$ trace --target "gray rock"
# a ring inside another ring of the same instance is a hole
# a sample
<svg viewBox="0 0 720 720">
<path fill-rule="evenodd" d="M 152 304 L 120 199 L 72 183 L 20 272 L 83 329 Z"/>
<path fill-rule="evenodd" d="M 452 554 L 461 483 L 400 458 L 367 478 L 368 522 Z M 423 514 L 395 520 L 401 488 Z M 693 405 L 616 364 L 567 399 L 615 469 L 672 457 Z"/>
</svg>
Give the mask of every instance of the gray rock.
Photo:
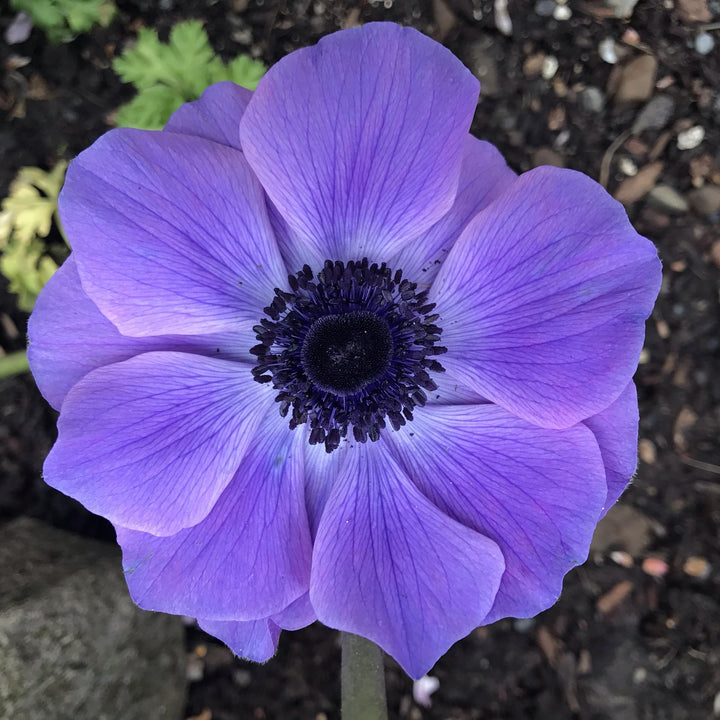
<svg viewBox="0 0 720 720">
<path fill-rule="evenodd" d="M 673 188 L 668 185 L 661 184 L 656 186 L 650 190 L 647 197 L 649 202 L 654 206 L 671 214 L 683 214 L 689 210 L 689 202 Z"/>
<path fill-rule="evenodd" d="M 535 12 L 541 17 L 550 17 L 552 16 L 556 6 L 555 0 L 538 0 L 535 5 Z"/>
<path fill-rule="evenodd" d="M 659 130 L 664 128 L 671 118 L 675 110 L 675 100 L 669 95 L 663 94 L 659 94 L 655 96 L 646 104 L 638 115 L 633 125 L 632 130 L 633 134 L 638 134 L 648 129 Z"/>
<path fill-rule="evenodd" d="M 688 198 L 691 205 L 696 212 L 704 215 L 713 216 L 720 213 L 720 187 L 711 185 L 706 185 L 702 187 L 692 190 L 689 194 Z"/>
<path fill-rule="evenodd" d="M 120 556 L 116 548 L 49 527 L 38 521 L 22 518 L 0 528 L 0 720 L 40 719 L 53 720 L 178 720 L 182 717 L 185 691 L 185 659 L 182 621 L 179 617 L 143 612 L 131 602 L 122 574 Z"/>
<path fill-rule="evenodd" d="M 582 107 L 587 111 L 593 113 L 600 113 L 603 109 L 605 105 L 605 98 L 603 93 L 598 87 L 590 86 L 581 91 L 580 97 L 580 102 Z"/>
</svg>

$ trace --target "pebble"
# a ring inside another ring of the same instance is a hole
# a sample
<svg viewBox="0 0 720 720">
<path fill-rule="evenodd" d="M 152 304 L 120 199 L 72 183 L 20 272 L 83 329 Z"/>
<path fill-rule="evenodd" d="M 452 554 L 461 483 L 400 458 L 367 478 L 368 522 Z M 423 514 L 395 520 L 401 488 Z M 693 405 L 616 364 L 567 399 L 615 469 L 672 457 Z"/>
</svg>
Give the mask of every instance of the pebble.
<svg viewBox="0 0 720 720">
<path fill-rule="evenodd" d="M 646 104 L 638 115 L 633 125 L 632 130 L 633 134 L 639 134 L 648 129 L 658 130 L 663 129 L 671 118 L 675 110 L 675 101 L 671 95 L 661 93 L 655 96 Z"/>
<path fill-rule="evenodd" d="M 432 703 L 430 697 L 433 693 L 437 691 L 440 686 L 440 681 L 435 677 L 426 675 L 413 682 L 413 698 L 418 705 L 426 708 L 430 708 Z"/>
<path fill-rule="evenodd" d="M 648 200 L 654 205 L 660 209 L 672 214 L 681 214 L 686 213 L 689 209 L 689 204 L 686 199 L 670 186 L 661 184 L 651 189 L 648 194 Z"/>
<path fill-rule="evenodd" d="M 709 54 L 713 49 L 715 45 L 714 38 L 708 32 L 704 32 L 696 36 L 694 43 L 694 47 L 697 53 L 704 55 Z"/>
<path fill-rule="evenodd" d="M 688 576 L 703 580 L 707 579 L 711 572 L 711 567 L 707 559 L 697 556 L 690 556 L 685 562 L 683 566 L 683 570 Z"/>
<path fill-rule="evenodd" d="M 514 620 L 513 621 L 513 627 L 516 632 L 521 633 L 526 633 L 533 629 L 535 625 L 535 618 L 519 618 Z"/>
<path fill-rule="evenodd" d="M 622 19 L 628 19 L 632 16 L 636 3 L 637 5 L 638 0 L 608 0 L 608 3 L 614 10 L 615 17 Z"/>
<path fill-rule="evenodd" d="M 633 59 L 623 68 L 618 89 L 615 98 L 618 103 L 629 102 L 646 101 L 652 96 L 657 71 L 658 63 L 654 57 L 649 55 L 642 55 Z"/>
<path fill-rule="evenodd" d="M 706 185 L 691 191 L 688 195 L 689 202 L 695 211 L 704 215 L 713 215 L 720 212 L 720 187 L 712 185 Z"/>
<path fill-rule="evenodd" d="M 4 38 L 8 45 L 19 44 L 25 42 L 29 37 L 33 27 L 33 20 L 31 16 L 24 12 L 19 12 L 5 30 Z"/>
<path fill-rule="evenodd" d="M 677 11 L 684 22 L 694 23 L 697 22 L 710 22 L 712 17 L 707 4 L 707 0 L 677 0 Z"/>
<path fill-rule="evenodd" d="M 594 113 L 598 113 L 603 110 L 605 103 L 605 98 L 603 92 L 598 88 L 594 86 L 589 86 L 582 91 L 580 95 L 580 103 L 584 110 Z"/>
<path fill-rule="evenodd" d="M 665 576 L 669 570 L 668 564 L 662 559 L 655 557 L 649 557 L 642 561 L 642 569 L 645 573 L 653 577 L 659 578 Z"/>
<path fill-rule="evenodd" d="M 556 73 L 559 67 L 559 61 L 555 56 L 549 55 L 543 58 L 541 71 L 542 77 L 546 80 L 552 79 Z"/>
<path fill-rule="evenodd" d="M 644 438 L 639 440 L 638 447 L 638 451 L 641 461 L 649 465 L 656 463 L 657 454 L 655 445 L 652 440 Z"/>
<path fill-rule="evenodd" d="M 496 28 L 503 34 L 507 36 L 512 35 L 513 28 L 511 19 L 508 10 L 508 0 L 494 0 L 494 15 Z"/>
<path fill-rule="evenodd" d="M 558 21 L 564 21 L 569 20 L 572 16 L 572 12 L 570 8 L 566 5 L 556 5 L 553 12 L 553 18 Z"/>
<path fill-rule="evenodd" d="M 625 568 L 629 568 L 633 566 L 634 562 L 632 556 L 628 553 L 624 551 L 612 551 L 609 556 L 612 561 L 617 564 Z"/>
<path fill-rule="evenodd" d="M 625 176 L 631 177 L 637 175 L 638 171 L 637 165 L 635 163 L 631 158 L 625 157 L 621 157 L 618 164 L 619 169 Z"/>
<path fill-rule="evenodd" d="M 536 14 L 542 17 L 550 17 L 552 16 L 556 6 L 555 0 L 539 0 L 535 5 L 535 10 Z"/>
<path fill-rule="evenodd" d="M 616 50 L 615 40 L 609 37 L 602 40 L 599 44 L 598 49 L 601 59 L 610 64 L 615 64 L 618 62 L 618 58 Z"/>
<path fill-rule="evenodd" d="M 677 147 L 681 150 L 689 150 L 698 147 L 703 141 L 705 137 L 705 129 L 701 126 L 697 125 L 679 133 L 677 139 Z"/>
<path fill-rule="evenodd" d="M 635 176 L 627 178 L 620 183 L 614 194 L 615 199 L 627 205 L 639 200 L 647 194 L 655 185 L 664 167 L 663 161 L 656 161 L 643 167 Z"/>
</svg>

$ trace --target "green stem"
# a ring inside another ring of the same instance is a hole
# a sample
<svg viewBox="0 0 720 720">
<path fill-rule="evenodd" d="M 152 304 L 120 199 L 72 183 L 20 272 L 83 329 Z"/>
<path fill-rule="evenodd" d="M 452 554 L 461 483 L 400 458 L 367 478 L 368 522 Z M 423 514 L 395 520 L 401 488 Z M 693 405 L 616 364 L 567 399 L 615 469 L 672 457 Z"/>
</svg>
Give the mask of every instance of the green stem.
<svg viewBox="0 0 720 720">
<path fill-rule="evenodd" d="M 383 656 L 383 651 L 373 643 L 359 636 L 343 632 L 341 636 L 342 640 L 342 669 L 341 674 L 342 720 L 387 720 L 387 705 L 385 689 L 385 678 Z"/>
<path fill-rule="evenodd" d="M 14 375 L 23 373 L 29 370 L 27 355 L 25 351 L 17 351 L 0 357 L 0 379 Z"/>
</svg>

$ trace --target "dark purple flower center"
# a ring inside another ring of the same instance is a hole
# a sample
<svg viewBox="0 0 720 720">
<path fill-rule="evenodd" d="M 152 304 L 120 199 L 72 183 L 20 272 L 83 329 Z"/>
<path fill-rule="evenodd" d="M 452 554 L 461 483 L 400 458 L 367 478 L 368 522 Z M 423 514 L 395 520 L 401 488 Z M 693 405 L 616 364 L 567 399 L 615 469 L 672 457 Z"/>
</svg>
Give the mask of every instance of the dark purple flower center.
<svg viewBox="0 0 720 720">
<path fill-rule="evenodd" d="M 327 261 L 316 277 L 309 266 L 288 277 L 291 293 L 275 288 L 275 297 L 264 311 L 266 315 L 254 329 L 259 343 L 250 350 L 258 359 L 252 375 L 259 383 L 272 383 L 282 417 L 290 415 L 290 429 L 307 422 L 311 428 L 309 438 L 311 444 L 323 443 L 328 453 L 337 448 L 350 429 L 356 441 L 377 440 L 388 423 L 396 430 L 413 419 L 413 408 L 426 404 L 426 392 L 438 388 L 429 373 L 445 370 L 433 356 L 446 352 L 446 348 L 437 345 L 442 331 L 435 323 L 439 316 L 431 313 L 436 305 L 427 302 L 428 290 L 417 292 L 417 284 L 402 278 L 402 272 L 364 260 L 346 263 Z"/>
</svg>

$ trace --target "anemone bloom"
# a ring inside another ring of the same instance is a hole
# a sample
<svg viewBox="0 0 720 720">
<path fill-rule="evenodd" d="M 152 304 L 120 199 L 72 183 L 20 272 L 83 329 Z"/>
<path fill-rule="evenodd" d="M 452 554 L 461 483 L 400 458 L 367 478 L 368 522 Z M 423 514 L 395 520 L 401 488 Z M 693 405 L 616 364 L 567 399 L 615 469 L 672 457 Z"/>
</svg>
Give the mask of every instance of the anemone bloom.
<svg viewBox="0 0 720 720">
<path fill-rule="evenodd" d="M 122 129 L 109 132 L 71 164 L 60 200 L 62 220 L 74 252 L 43 291 L 30 322 L 30 360 L 38 385 L 60 414 L 58 439 L 44 466 L 46 481 L 115 523 L 131 595 L 142 608 L 191 616 L 240 655 L 261 661 L 273 654 L 280 629 L 295 629 L 315 621 L 367 637 L 388 651 L 412 677 L 422 676 L 446 649 L 477 626 L 507 616 L 532 616 L 556 601 L 566 572 L 585 558 L 595 523 L 623 490 L 636 465 L 637 403 L 632 377 L 660 280 L 660 264 L 652 244 L 634 232 L 621 206 L 590 178 L 547 166 L 516 177 L 493 147 L 468 135 L 479 89 L 477 81 L 446 49 L 410 28 L 375 23 L 332 35 L 283 59 L 269 71 L 254 94 L 226 82 L 209 88 L 200 100 L 179 108 L 162 133 Z"/>
</svg>

